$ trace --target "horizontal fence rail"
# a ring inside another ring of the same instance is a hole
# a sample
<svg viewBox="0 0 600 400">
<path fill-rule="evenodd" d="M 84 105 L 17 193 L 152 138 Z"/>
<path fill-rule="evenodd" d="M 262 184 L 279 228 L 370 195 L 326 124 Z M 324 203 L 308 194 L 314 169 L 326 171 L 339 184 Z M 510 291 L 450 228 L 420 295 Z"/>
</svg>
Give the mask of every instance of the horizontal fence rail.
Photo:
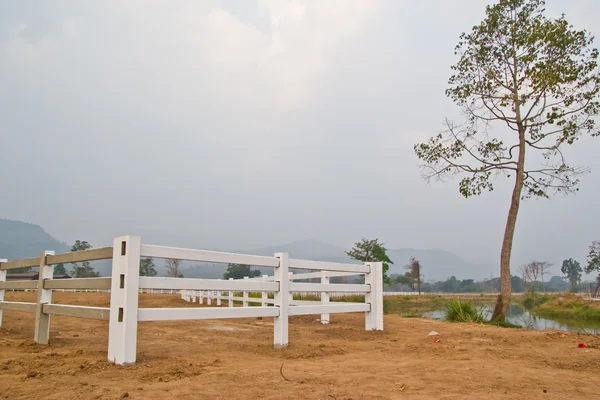
<svg viewBox="0 0 600 400">
<path fill-rule="evenodd" d="M 43 304 L 43 312 L 47 314 L 90 319 L 103 320 L 109 321 L 110 312 L 110 308 L 102 307 L 79 306 L 56 304 Z"/>
<path fill-rule="evenodd" d="M 0 290 L 5 289 L 19 289 L 23 290 L 28 289 L 37 289 L 38 285 L 38 281 L 30 280 L 25 280 L 21 281 L 16 281 L 0 282 Z"/>
<path fill-rule="evenodd" d="M 54 280 L 52 279 L 44 281 L 44 289 L 111 289 L 111 282 L 112 278 L 108 277 L 109 278 L 100 277 L 102 278 L 83 278 L 61 279 Z"/>
<path fill-rule="evenodd" d="M 275 307 L 257 307 L 223 308 L 210 308 L 140 308 L 138 311 L 138 321 L 161 321 L 184 320 L 197 320 L 208 319 L 231 318 L 275 317 L 279 315 L 279 309 Z"/>
<path fill-rule="evenodd" d="M 38 257 L 36 258 L 23 259 L 21 260 L 7 261 L 0 263 L 0 270 L 6 270 L 26 268 L 37 267 L 40 265 L 40 258 Z"/>
<path fill-rule="evenodd" d="M 14 302 L 0 301 L 0 310 L 8 310 L 26 312 L 35 312 L 36 310 L 37 304 L 35 303 L 23 302 Z"/>
<path fill-rule="evenodd" d="M 91 249 L 74 252 L 55 255 L 50 255 L 46 256 L 46 265 L 66 264 L 71 263 L 90 261 L 109 259 L 113 258 L 112 257 L 113 251 L 113 247 L 105 247 L 101 248 Z"/>
<path fill-rule="evenodd" d="M 51 251 L 42 251 L 40 257 L 11 261 L 0 259 L 0 328 L 4 310 L 35 313 L 34 341 L 41 344 L 49 344 L 50 315 L 108 321 L 108 361 L 121 365 L 130 365 L 136 362 L 138 322 L 273 317 L 273 347 L 278 348 L 287 347 L 289 316 L 320 314 L 320 321 L 325 324 L 329 323 L 331 314 L 365 312 L 365 330 L 383 330 L 383 279 L 381 263 L 350 264 L 290 259 L 286 253 L 277 253 L 272 257 L 189 249 L 142 244 L 138 236 L 115 237 L 112 246 L 56 255 Z M 236 280 L 158 277 L 139 276 L 141 256 L 213 263 L 229 263 L 274 268 L 274 275 Z M 112 272 L 110 277 L 88 278 L 54 279 L 54 265 L 99 260 L 112 258 Z M 51 303 L 53 291 L 89 291 L 110 293 L 110 307 L 83 306 Z M 179 293 L 184 301 L 208 306 L 165 308 L 139 308 L 139 293 Z M 6 281 L 8 269 L 39 267 L 39 280 Z M 6 290 L 37 291 L 37 303 L 3 301 Z M 331 283 L 330 278 L 343 277 L 364 275 L 364 284 Z M 331 302 L 329 298 L 349 294 L 365 295 L 354 298 L 365 302 Z M 291 268 L 314 271 L 293 274 Z M 307 299 L 297 298 L 298 294 L 314 296 Z M 294 282 L 312 279 L 318 282 Z"/>
<path fill-rule="evenodd" d="M 192 290 L 196 289 L 201 290 L 243 291 L 253 291 L 257 292 L 264 291 L 278 291 L 279 285 L 274 282 L 265 282 L 245 280 L 244 281 L 236 280 L 219 280 L 188 278 L 174 278 L 152 277 L 139 277 L 140 288 L 145 289 L 183 289 Z"/>
<path fill-rule="evenodd" d="M 290 259 L 290 268 L 300 269 L 315 270 L 319 270 L 336 271 L 345 272 L 368 273 L 370 272 L 370 267 L 366 265 L 360 264 L 345 264 L 339 263 L 325 262 L 306 260 Z"/>
<path fill-rule="evenodd" d="M 159 246 L 153 245 L 141 245 L 141 257 L 168 258 L 200 262 L 223 263 L 242 264 L 247 265 L 269 267 L 278 267 L 278 260 L 273 257 L 246 255 L 241 254 L 199 250 Z"/>
</svg>

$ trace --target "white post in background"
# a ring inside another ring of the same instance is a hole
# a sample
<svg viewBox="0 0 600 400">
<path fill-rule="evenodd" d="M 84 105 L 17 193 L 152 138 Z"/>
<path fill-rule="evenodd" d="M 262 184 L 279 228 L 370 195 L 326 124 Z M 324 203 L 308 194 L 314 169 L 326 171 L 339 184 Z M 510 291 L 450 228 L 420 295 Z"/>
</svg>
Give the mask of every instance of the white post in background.
<svg viewBox="0 0 600 400">
<path fill-rule="evenodd" d="M 248 293 L 247 291 L 243 291 L 243 307 L 248 307 Z M 247 280 L 250 278 L 246 276 L 242 279 Z"/>
<path fill-rule="evenodd" d="M 263 307 L 267 306 L 268 293 L 263 291 L 261 294 L 261 306 Z M 267 282 L 268 278 L 268 275 L 262 275 L 262 278 L 263 282 Z"/>
<path fill-rule="evenodd" d="M 383 264 L 379 262 L 364 263 L 370 267 L 370 272 L 365 275 L 365 283 L 370 285 L 370 292 L 365 294 L 365 302 L 370 304 L 370 311 L 365 313 L 366 319 L 365 329 L 368 331 L 373 330 L 383 330 Z"/>
<path fill-rule="evenodd" d="M 232 307 L 234 306 L 233 301 L 233 296 L 234 292 L 233 291 L 229 291 L 228 294 L 228 307 Z M 233 278 L 229 278 L 230 281 L 234 279 Z"/>
<path fill-rule="evenodd" d="M 53 266 L 46 265 L 46 255 L 55 255 L 55 251 L 43 251 L 40 256 L 40 266 L 38 278 L 37 300 L 36 309 L 36 314 L 34 334 L 34 341 L 39 344 L 48 344 L 49 340 L 50 318 L 50 314 L 44 314 L 42 311 L 43 304 L 51 304 L 52 290 L 43 288 L 45 278 L 46 279 L 52 279 L 54 268 Z"/>
<path fill-rule="evenodd" d="M 288 346 L 288 310 L 290 298 L 289 289 L 289 277 L 288 273 L 289 267 L 289 257 L 287 253 L 276 253 L 274 256 L 279 259 L 279 264 L 277 268 L 275 268 L 274 280 L 279 283 L 279 288 L 274 297 L 275 307 L 279 307 L 279 316 L 274 318 L 274 348 L 284 348 Z"/>
<path fill-rule="evenodd" d="M 216 302 L 217 306 L 221 306 L 222 304 L 222 298 L 221 300 L 222 293 L 221 291 L 217 291 L 216 294 L 217 295 L 216 299 L 217 303 Z"/>
<path fill-rule="evenodd" d="M 205 293 L 207 293 L 207 305 L 211 305 L 212 301 L 212 293 L 213 292 L 209 291 Z"/>
<path fill-rule="evenodd" d="M 321 271 L 321 284 L 328 284 L 330 283 L 330 279 L 327 271 Z M 328 292 L 322 292 L 321 295 L 321 303 L 322 305 L 326 305 L 330 302 L 330 297 Z M 330 322 L 330 314 L 321 314 L 321 318 L 320 319 L 322 324 L 329 324 Z"/>
<path fill-rule="evenodd" d="M 4 282 L 6 281 L 6 277 L 7 271 L 5 270 L 0 270 L 0 282 Z M 5 291 L 4 289 L 0 289 L 0 301 L 4 301 L 4 297 Z M 2 325 L 2 319 L 3 311 L 4 310 L 0 309 L 0 328 Z M 0 259 L 0 263 L 4 263 L 8 261 L 7 259 Z"/>
<path fill-rule="evenodd" d="M 136 360 L 138 304 L 139 272 L 141 238 L 137 236 L 125 236 L 113 239 L 113 254 L 110 307 L 109 332 L 108 360 L 116 364 L 125 366 L 134 364 Z"/>
</svg>

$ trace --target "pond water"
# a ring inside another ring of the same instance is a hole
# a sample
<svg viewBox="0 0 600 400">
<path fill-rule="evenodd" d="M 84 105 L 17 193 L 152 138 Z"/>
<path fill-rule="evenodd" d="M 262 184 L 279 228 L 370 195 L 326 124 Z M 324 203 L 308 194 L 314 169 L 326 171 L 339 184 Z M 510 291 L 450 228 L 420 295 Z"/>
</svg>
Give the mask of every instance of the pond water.
<svg viewBox="0 0 600 400">
<path fill-rule="evenodd" d="M 600 334 L 600 321 L 595 321 L 568 319 L 550 319 L 537 316 L 524 309 L 518 305 L 511 305 L 506 320 L 511 323 L 525 328 L 538 330 L 553 329 L 574 332 L 593 334 Z M 438 319 L 443 319 L 445 310 L 441 309 L 432 312 L 428 312 L 422 315 L 427 318 Z M 487 306 L 483 306 L 487 314 L 491 315 L 492 309 Z"/>
</svg>

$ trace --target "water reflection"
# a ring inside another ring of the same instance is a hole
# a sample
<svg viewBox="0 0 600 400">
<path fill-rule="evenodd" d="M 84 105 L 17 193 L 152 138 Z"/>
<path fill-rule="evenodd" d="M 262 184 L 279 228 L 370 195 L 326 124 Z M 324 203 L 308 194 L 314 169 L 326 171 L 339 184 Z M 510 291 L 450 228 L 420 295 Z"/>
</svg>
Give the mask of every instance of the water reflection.
<svg viewBox="0 0 600 400">
<path fill-rule="evenodd" d="M 565 331 L 593 334 L 600 334 L 600 321 L 593 321 L 566 319 L 552 319 L 536 316 L 530 313 L 518 305 L 510 305 L 506 320 L 511 323 L 517 325 L 530 329 L 540 330 L 553 329 Z M 438 319 L 443 319 L 444 313 L 444 309 L 426 313 L 423 316 L 427 318 Z M 493 309 L 487 306 L 483 306 L 488 316 L 491 316 Z"/>
</svg>

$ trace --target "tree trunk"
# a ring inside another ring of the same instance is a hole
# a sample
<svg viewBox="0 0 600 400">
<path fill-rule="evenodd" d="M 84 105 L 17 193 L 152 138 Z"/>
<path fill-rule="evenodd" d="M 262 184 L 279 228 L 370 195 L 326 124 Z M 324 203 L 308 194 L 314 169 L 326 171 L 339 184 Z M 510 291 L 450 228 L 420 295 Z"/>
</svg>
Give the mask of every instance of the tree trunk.
<svg viewBox="0 0 600 400">
<path fill-rule="evenodd" d="M 523 128 L 519 126 L 519 155 L 517 163 L 517 171 L 509 210 L 506 223 L 500 259 L 500 272 L 501 290 L 496 303 L 494 311 L 491 320 L 504 321 L 506 317 L 510 303 L 512 289 L 511 284 L 510 264 L 514 234 L 520 203 L 524 180 L 525 148 L 525 132 Z"/>
</svg>

